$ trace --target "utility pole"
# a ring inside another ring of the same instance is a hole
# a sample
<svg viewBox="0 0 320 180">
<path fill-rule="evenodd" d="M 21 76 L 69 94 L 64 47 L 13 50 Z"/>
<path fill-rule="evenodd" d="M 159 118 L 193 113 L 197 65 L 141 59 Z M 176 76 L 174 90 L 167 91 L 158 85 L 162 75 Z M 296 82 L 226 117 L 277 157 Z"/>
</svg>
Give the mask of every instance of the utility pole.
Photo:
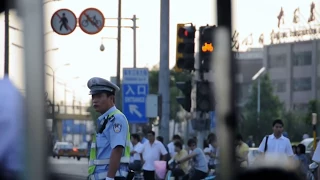
<svg viewBox="0 0 320 180">
<path fill-rule="evenodd" d="M 5 10 L 5 44 L 4 48 L 5 46 L 5 50 L 4 67 L 4 71 L 5 75 L 9 75 L 9 7 L 6 7 Z"/>
<path fill-rule="evenodd" d="M 137 59 L 136 58 L 136 28 L 137 30 L 136 21 L 137 20 L 136 15 L 133 15 L 133 20 L 132 18 L 133 24 L 133 28 L 132 26 L 133 32 L 133 67 L 136 68 Z"/>
<path fill-rule="evenodd" d="M 25 157 L 24 172 L 25 179 L 39 180 L 44 179 L 48 179 L 47 174 L 47 160 L 48 158 L 46 129 L 44 109 L 45 105 L 44 97 L 45 87 L 45 78 L 44 64 L 45 60 L 44 51 L 44 39 L 42 35 L 44 34 L 44 25 L 43 0 L 20 0 L 19 2 L 18 11 L 22 21 L 24 32 L 23 41 L 24 45 L 24 58 L 25 76 L 26 101 L 25 109 L 26 115 L 24 120 L 26 131 L 26 137 L 21 137 L 26 139 L 23 157 Z"/>
<path fill-rule="evenodd" d="M 122 0 L 118 0 L 118 17 L 117 34 L 117 80 L 116 78 L 117 86 L 120 87 L 121 87 L 120 77 L 121 67 L 121 10 L 121 4 Z M 120 101 L 121 93 L 116 93 L 116 106 L 117 108 L 121 108 L 120 105 Z"/>
<path fill-rule="evenodd" d="M 52 82 L 53 86 L 52 91 L 53 94 L 52 95 L 53 100 L 52 98 L 52 132 L 54 136 L 54 141 L 56 141 L 58 137 L 57 134 L 57 121 L 55 117 L 55 72 L 56 71 L 52 70 L 53 75 Z"/>
<path fill-rule="evenodd" d="M 159 83 L 159 93 L 162 97 L 162 108 L 160 126 L 160 131 L 159 129 L 160 134 L 164 137 L 164 142 L 168 142 L 169 140 L 169 124 L 170 112 L 169 89 L 169 78 L 170 74 L 169 69 L 169 19 L 170 13 L 169 8 L 170 10 L 170 4 L 169 0 L 161 0 L 161 4 L 160 27 L 160 60 Z"/>
<path fill-rule="evenodd" d="M 136 28 L 137 30 L 136 21 L 137 20 L 136 15 L 133 15 L 132 22 L 133 20 L 133 28 L 132 26 L 133 32 L 133 67 L 136 68 Z M 132 133 L 136 133 L 137 129 L 137 128 L 136 124 L 132 124 Z"/>
<path fill-rule="evenodd" d="M 236 164 L 235 151 L 234 145 L 236 130 L 237 132 L 237 118 L 236 97 L 237 95 L 235 77 L 237 64 L 231 53 L 231 40 L 232 18 L 232 0 L 217 0 L 217 5 L 216 7 L 217 11 L 218 29 L 214 34 L 215 52 L 213 56 L 213 67 L 215 75 L 214 77 L 215 87 L 216 101 L 219 106 L 216 111 L 218 121 L 217 126 L 218 142 L 220 150 L 220 164 L 221 170 L 218 179 L 225 180 L 235 179 L 238 168 Z M 231 168 L 233 171 L 227 170 Z"/>
</svg>

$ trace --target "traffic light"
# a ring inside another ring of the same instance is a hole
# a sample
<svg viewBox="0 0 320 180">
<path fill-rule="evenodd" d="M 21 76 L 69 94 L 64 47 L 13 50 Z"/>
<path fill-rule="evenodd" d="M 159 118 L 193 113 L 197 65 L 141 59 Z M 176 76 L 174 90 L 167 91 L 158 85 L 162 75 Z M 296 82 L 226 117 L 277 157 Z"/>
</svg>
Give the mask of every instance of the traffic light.
<svg viewBox="0 0 320 180">
<path fill-rule="evenodd" d="M 192 86 L 191 81 L 187 81 L 185 82 L 176 82 L 176 84 L 177 88 L 181 90 L 184 95 L 185 96 L 180 96 L 176 97 L 177 102 L 183 107 L 183 109 L 190 113 L 191 109 L 191 96 Z"/>
<path fill-rule="evenodd" d="M 196 109 L 197 111 L 206 112 L 213 111 L 215 106 L 214 104 L 213 95 L 212 85 L 210 82 L 206 81 L 198 81 L 196 85 Z"/>
<path fill-rule="evenodd" d="M 213 34 L 216 28 L 216 26 L 201 26 L 199 30 L 200 31 L 199 46 L 199 66 L 201 67 L 198 67 L 201 72 L 207 72 L 210 70 L 211 64 L 212 55 L 214 51 L 215 48 L 214 43 Z"/>
<path fill-rule="evenodd" d="M 183 70 L 181 69 L 190 70 L 194 70 L 194 65 L 195 59 L 194 55 L 195 41 L 195 35 L 196 29 L 193 25 L 187 26 L 184 25 L 186 24 L 177 24 L 177 32 L 176 51 L 176 64 L 175 69 L 178 70 L 178 69 Z"/>
</svg>

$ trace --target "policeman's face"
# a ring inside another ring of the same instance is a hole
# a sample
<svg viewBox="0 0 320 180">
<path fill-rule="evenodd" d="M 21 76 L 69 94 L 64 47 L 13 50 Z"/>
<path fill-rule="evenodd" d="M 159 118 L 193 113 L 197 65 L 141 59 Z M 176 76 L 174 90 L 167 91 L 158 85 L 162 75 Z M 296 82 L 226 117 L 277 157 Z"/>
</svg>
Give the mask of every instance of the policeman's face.
<svg viewBox="0 0 320 180">
<path fill-rule="evenodd" d="M 273 130 L 274 134 L 278 135 L 282 134 L 283 130 L 283 126 L 282 125 L 277 123 L 277 125 L 276 123 L 273 127 Z"/>
<path fill-rule="evenodd" d="M 100 94 L 96 94 L 92 95 L 92 101 L 94 109 L 98 112 L 102 114 L 104 113 L 114 105 L 114 97 L 113 95 L 107 96 L 107 94 L 105 93 L 98 93 Z"/>
</svg>

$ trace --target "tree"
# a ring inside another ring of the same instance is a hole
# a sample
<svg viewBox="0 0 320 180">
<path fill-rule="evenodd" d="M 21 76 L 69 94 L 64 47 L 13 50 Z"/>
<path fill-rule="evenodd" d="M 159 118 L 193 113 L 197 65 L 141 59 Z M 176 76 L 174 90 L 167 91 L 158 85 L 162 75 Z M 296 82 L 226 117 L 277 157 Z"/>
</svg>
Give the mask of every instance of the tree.
<svg viewBox="0 0 320 180">
<path fill-rule="evenodd" d="M 285 126 L 284 128 L 285 130 L 288 134 L 289 138 L 291 141 L 292 142 L 297 142 L 301 141 L 302 135 L 304 134 L 312 131 L 312 127 L 311 124 L 307 124 L 303 121 L 300 120 L 303 119 L 305 115 L 304 113 L 293 111 L 288 111 L 283 114 L 283 119 Z"/>
<path fill-rule="evenodd" d="M 254 82 L 251 93 L 246 104 L 244 108 L 244 117 L 245 115 L 244 124 L 245 129 L 243 132 L 245 136 L 253 135 L 257 141 L 261 141 L 264 135 L 270 134 L 271 129 L 273 120 L 281 117 L 281 113 L 283 108 L 282 104 L 276 95 L 273 94 L 273 88 L 269 77 L 267 74 L 260 77 L 260 119 L 258 123 L 258 119 L 257 106 L 258 82 Z"/>
<path fill-rule="evenodd" d="M 186 81 L 190 79 L 191 78 L 191 74 L 187 72 L 176 72 L 172 69 L 171 71 L 170 69 L 170 119 L 176 119 L 176 114 L 179 110 L 180 112 L 180 105 L 177 103 L 176 98 L 176 97 L 180 95 L 180 92 L 175 83 L 178 81 Z M 158 90 L 159 80 L 159 68 L 155 66 L 149 71 L 149 93 L 152 94 L 158 94 L 159 88 Z"/>
</svg>

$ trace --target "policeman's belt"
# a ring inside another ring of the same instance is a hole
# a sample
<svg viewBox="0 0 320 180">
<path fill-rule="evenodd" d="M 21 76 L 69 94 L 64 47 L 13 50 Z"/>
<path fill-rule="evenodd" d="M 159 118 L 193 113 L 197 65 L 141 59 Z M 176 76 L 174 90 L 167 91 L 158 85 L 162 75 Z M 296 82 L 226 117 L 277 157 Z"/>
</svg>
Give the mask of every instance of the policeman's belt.
<svg viewBox="0 0 320 180">
<path fill-rule="evenodd" d="M 100 160 L 90 160 L 89 162 L 89 166 L 96 165 L 109 165 L 110 163 L 110 159 L 104 159 Z M 121 163 L 129 163 L 130 161 L 130 157 L 121 157 L 120 162 Z"/>
<path fill-rule="evenodd" d="M 104 180 L 107 176 L 107 172 L 102 172 L 100 173 L 95 173 L 91 175 L 90 175 L 88 179 L 91 180 L 102 180 L 102 179 Z M 116 173 L 115 177 L 124 177 L 126 178 L 128 174 L 128 172 L 126 171 L 120 170 L 119 169 Z"/>
</svg>

